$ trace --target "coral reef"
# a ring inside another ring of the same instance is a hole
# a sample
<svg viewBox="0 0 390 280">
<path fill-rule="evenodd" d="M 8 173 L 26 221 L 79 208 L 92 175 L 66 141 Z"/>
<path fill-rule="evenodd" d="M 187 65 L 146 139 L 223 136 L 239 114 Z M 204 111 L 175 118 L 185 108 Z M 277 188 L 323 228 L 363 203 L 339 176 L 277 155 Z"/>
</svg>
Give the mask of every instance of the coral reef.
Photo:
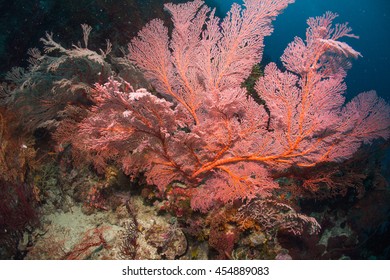
<svg viewBox="0 0 390 280">
<path fill-rule="evenodd" d="M 0 257 L 19 259 L 329 259 L 389 258 L 389 186 L 383 174 L 384 154 L 390 134 L 390 106 L 373 91 L 359 94 L 345 105 L 345 78 L 352 60 L 362 55 L 340 39 L 356 37 L 347 24 L 334 24 L 337 15 L 329 12 L 321 16 L 309 19 L 305 39 L 295 38 L 282 55 L 283 71 L 273 63 L 259 66 L 263 51 L 263 39 L 273 31 L 271 21 L 294 0 L 245 0 L 243 7 L 235 3 L 223 20 L 200 0 L 186 3 L 164 5 L 173 23 L 166 24 L 160 19 L 151 20 L 130 42 L 127 53 L 118 56 L 118 37 L 100 50 L 91 40 L 96 40 L 91 26 L 82 24 L 82 41 L 69 47 L 57 41 L 51 32 L 41 39 L 45 50 L 31 49 L 28 68 L 12 68 L 0 92 Z M 98 3 L 116 7 L 112 1 Z M 383 241 L 380 249 L 374 239 Z"/>
</svg>

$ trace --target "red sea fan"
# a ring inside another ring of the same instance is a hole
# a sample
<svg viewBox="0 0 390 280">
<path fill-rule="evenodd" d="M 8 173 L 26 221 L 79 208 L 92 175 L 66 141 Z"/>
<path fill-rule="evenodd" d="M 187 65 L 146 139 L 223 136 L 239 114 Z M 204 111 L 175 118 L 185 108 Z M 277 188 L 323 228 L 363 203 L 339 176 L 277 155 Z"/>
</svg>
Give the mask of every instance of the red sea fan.
<svg viewBox="0 0 390 280">
<path fill-rule="evenodd" d="M 161 20 L 152 20 L 129 45 L 129 59 L 144 71 L 146 77 L 165 98 L 155 96 L 143 89 L 136 91 L 127 83 L 111 79 L 106 85 L 97 85 L 96 106 L 92 113 L 80 126 L 80 140 L 75 141 L 78 148 L 94 153 L 98 159 L 113 160 L 121 163 L 125 172 L 133 176 L 144 172 L 148 183 L 156 185 L 162 192 L 171 182 L 182 182 L 187 187 L 198 187 L 193 194 L 191 205 L 195 209 L 205 211 L 215 205 L 267 196 L 277 185 L 269 176 L 270 170 L 288 167 L 295 165 L 308 166 L 323 161 L 335 161 L 350 157 L 363 142 L 368 143 L 377 138 L 389 138 L 390 107 L 373 92 L 362 94 L 343 107 L 345 86 L 343 80 L 350 65 L 348 58 L 361 55 L 345 43 L 337 40 L 343 37 L 355 37 L 346 24 L 331 26 L 336 15 L 329 13 L 321 17 L 308 19 L 307 41 L 297 38 L 288 46 L 282 58 L 286 71 L 282 72 L 272 63 L 266 67 L 264 76 L 257 82 L 256 89 L 269 110 L 254 101 L 241 86 L 243 79 L 248 76 L 252 66 L 260 60 L 263 47 L 263 37 L 272 31 L 271 20 L 292 1 L 288 0 L 244 0 L 245 10 L 235 3 L 222 23 L 200 0 L 184 4 L 167 4 L 166 9 L 171 13 L 174 25 L 171 38 Z"/>
<path fill-rule="evenodd" d="M 345 24 L 331 25 L 336 15 L 328 12 L 322 17 L 312 18 L 308 20 L 309 27 L 306 33 L 307 37 L 305 42 L 298 37 L 286 48 L 281 60 L 288 71 L 283 72 L 277 69 L 276 65 L 272 63 L 266 67 L 264 76 L 257 82 L 256 89 L 265 102 L 270 110 L 270 121 L 272 129 L 280 135 L 274 138 L 274 145 L 282 150 L 273 152 L 279 154 L 278 158 L 302 166 L 312 165 L 322 161 L 338 161 L 351 157 L 363 143 L 370 143 L 373 139 L 380 138 L 388 139 L 390 135 L 390 106 L 373 91 L 360 94 L 343 107 L 345 99 L 343 95 L 346 89 L 343 80 L 346 74 L 345 67 L 350 67 L 346 60 L 350 57 L 357 58 L 360 54 L 345 43 L 336 41 L 343 37 L 357 37 L 350 33 L 351 29 Z"/>
</svg>

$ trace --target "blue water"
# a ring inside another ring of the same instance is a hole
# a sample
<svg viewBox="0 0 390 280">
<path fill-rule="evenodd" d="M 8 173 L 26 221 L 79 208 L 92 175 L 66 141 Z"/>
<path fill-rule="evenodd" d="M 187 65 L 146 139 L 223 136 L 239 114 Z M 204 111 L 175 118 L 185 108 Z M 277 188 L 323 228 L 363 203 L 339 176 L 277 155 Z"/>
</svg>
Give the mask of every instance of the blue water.
<svg viewBox="0 0 390 280">
<path fill-rule="evenodd" d="M 349 72 L 346 80 L 348 88 L 346 96 L 350 98 L 361 92 L 373 89 L 377 91 L 379 95 L 389 101 L 390 97 L 390 85 L 389 81 L 390 77 L 389 63 L 390 45 L 390 0 L 296 0 L 294 4 L 289 5 L 283 14 L 279 15 L 274 23 L 275 29 L 273 34 L 265 40 L 265 50 L 264 60 L 277 62 L 288 43 L 292 41 L 295 35 L 304 38 L 305 34 L 307 18 L 324 14 L 328 10 L 339 14 L 338 22 L 349 22 L 354 34 L 360 36 L 359 40 L 354 39 L 346 40 L 354 49 L 362 53 L 363 57 L 353 62 L 353 67 Z M 225 14 L 233 2 L 242 3 L 242 1 L 222 0 L 207 0 L 208 6 L 216 6 L 220 15 Z"/>
</svg>

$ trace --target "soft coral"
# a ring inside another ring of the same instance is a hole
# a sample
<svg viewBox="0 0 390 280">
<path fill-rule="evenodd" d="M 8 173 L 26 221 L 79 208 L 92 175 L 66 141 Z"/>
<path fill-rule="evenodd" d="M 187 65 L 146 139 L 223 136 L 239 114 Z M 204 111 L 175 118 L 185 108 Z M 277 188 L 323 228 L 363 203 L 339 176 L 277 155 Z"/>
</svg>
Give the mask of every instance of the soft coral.
<svg viewBox="0 0 390 280">
<path fill-rule="evenodd" d="M 282 72 L 272 63 L 265 68 L 265 76 L 258 81 L 256 88 L 259 94 L 266 102 L 269 114 L 264 106 L 257 103 L 240 87 L 242 81 L 249 73 L 252 66 L 261 58 L 263 37 L 271 32 L 271 20 L 291 1 L 247 0 L 244 12 L 236 3 L 221 25 L 215 15 L 199 1 L 176 5 L 170 4 L 165 7 L 172 13 L 174 24 L 171 40 L 161 21 L 155 20 L 148 24 L 130 44 L 129 59 L 144 71 L 145 75 L 166 98 L 160 98 L 143 90 L 134 92 L 129 85 L 112 79 L 106 85 L 97 85 L 96 106 L 91 116 L 81 124 L 81 138 L 76 143 L 80 149 L 88 149 L 104 159 L 114 159 L 120 162 L 127 173 L 133 175 L 144 172 L 150 184 L 157 185 L 162 192 L 170 182 L 180 181 L 188 187 L 203 185 L 193 194 L 192 207 L 205 211 L 215 203 L 226 203 L 268 195 L 278 185 L 269 176 L 269 170 L 283 168 L 295 165 L 307 166 L 323 161 L 335 161 L 350 157 L 363 142 L 371 142 L 374 138 L 389 138 L 390 107 L 372 92 L 361 94 L 343 108 L 345 85 L 342 81 L 349 66 L 348 58 L 360 55 L 345 43 L 337 41 L 342 37 L 353 37 L 347 24 L 331 26 L 335 15 L 331 13 L 309 20 L 306 43 L 300 39 L 295 39 L 286 50 L 282 58 L 287 71 Z"/>
</svg>

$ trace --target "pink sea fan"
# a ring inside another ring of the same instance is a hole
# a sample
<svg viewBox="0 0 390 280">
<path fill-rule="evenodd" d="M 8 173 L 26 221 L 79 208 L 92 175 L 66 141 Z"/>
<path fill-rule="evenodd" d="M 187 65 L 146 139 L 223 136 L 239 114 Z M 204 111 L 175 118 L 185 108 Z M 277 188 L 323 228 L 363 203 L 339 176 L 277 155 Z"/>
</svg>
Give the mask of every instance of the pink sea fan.
<svg viewBox="0 0 390 280">
<path fill-rule="evenodd" d="M 255 87 L 259 95 L 266 103 L 266 107 L 255 102 L 241 87 L 241 83 L 261 57 L 263 48 L 263 37 L 272 31 L 271 21 L 292 0 L 244 0 L 245 10 L 235 3 L 222 23 L 200 0 L 184 4 L 169 4 L 165 7 L 171 14 L 174 25 L 171 38 L 161 20 L 154 20 L 144 27 L 129 46 L 129 59 L 144 71 L 145 75 L 165 98 L 160 98 L 144 90 L 134 91 L 129 84 L 112 79 L 106 85 L 97 85 L 96 106 L 91 115 L 80 125 L 80 139 L 75 146 L 96 154 L 98 159 L 115 160 L 121 163 L 125 172 L 130 175 L 145 174 L 148 183 L 156 185 L 160 191 L 165 191 L 168 185 L 178 181 L 187 188 L 198 187 L 193 193 L 191 205 L 195 209 L 205 211 L 211 207 L 240 200 L 245 202 L 257 197 L 266 197 L 278 186 L 270 176 L 271 170 L 289 167 L 293 165 L 308 166 L 321 162 L 341 160 L 352 156 L 362 143 L 369 143 L 378 138 L 389 139 L 390 115 L 389 106 L 373 92 L 361 94 L 343 107 L 346 86 L 343 80 L 350 65 L 349 59 L 360 55 L 349 46 L 338 40 L 344 37 L 356 37 L 346 24 L 332 25 L 336 15 L 328 12 L 324 16 L 309 19 L 306 40 L 295 38 L 285 51 L 281 59 L 287 71 L 280 71 L 274 63 L 268 65 Z"/>
</svg>

